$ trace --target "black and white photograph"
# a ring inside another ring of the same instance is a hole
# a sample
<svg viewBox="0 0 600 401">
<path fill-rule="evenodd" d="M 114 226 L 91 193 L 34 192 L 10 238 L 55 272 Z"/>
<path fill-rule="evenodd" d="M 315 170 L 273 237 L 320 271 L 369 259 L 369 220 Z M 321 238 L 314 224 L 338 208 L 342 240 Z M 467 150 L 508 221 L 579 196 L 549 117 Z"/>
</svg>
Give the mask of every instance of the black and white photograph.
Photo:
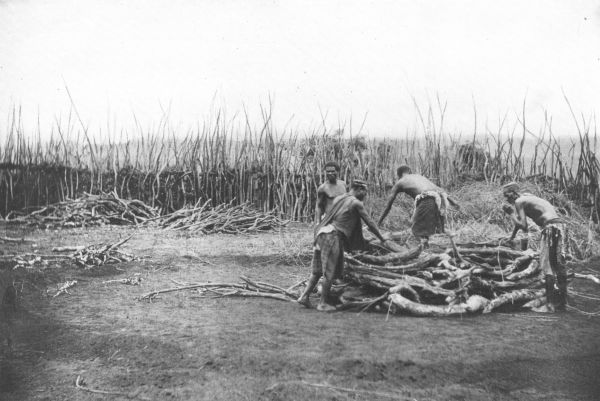
<svg viewBox="0 0 600 401">
<path fill-rule="evenodd" d="M 42 400 L 373 401 L 592 401 L 600 399 L 600 3 L 596 0 L 381 0 L 0 0 L 0 401 Z"/>
</svg>

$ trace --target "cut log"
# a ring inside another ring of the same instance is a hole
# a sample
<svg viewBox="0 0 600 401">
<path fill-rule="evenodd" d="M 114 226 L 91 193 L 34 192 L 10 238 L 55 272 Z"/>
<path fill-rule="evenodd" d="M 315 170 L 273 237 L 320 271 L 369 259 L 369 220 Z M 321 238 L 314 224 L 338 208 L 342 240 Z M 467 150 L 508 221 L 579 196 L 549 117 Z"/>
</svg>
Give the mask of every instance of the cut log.
<svg viewBox="0 0 600 401">
<path fill-rule="evenodd" d="M 407 264 L 394 266 L 395 265 L 378 266 L 369 264 L 362 261 L 351 255 L 345 254 L 345 259 L 349 264 L 372 269 L 379 272 L 388 272 L 400 274 L 415 274 L 420 271 L 429 267 L 435 267 L 443 261 L 450 259 L 447 254 L 442 253 L 440 254 L 430 254 L 424 255 L 412 262 Z"/>
<path fill-rule="evenodd" d="M 532 276 L 540 271 L 540 263 L 536 260 L 532 260 L 529 264 L 525 269 L 518 272 L 512 273 L 506 276 L 507 280 L 515 281 Z"/>
<path fill-rule="evenodd" d="M 479 248 L 492 247 L 496 247 L 500 246 L 500 239 L 496 239 L 498 240 L 491 240 L 480 242 L 471 242 L 457 243 L 457 246 L 461 248 Z"/>
<path fill-rule="evenodd" d="M 392 287 L 399 285 L 407 285 L 419 292 L 421 296 L 428 294 L 433 297 L 454 298 L 456 294 L 454 291 L 433 286 L 426 281 L 420 278 L 412 276 L 403 276 L 392 273 L 382 273 L 375 275 L 358 267 L 354 267 L 351 269 L 347 269 L 347 274 L 353 281 L 379 289 L 383 289 L 387 290 Z"/>
<path fill-rule="evenodd" d="M 577 278 L 587 279 L 592 281 L 596 283 L 596 284 L 600 284 L 600 279 L 597 277 L 591 274 L 587 274 L 574 273 L 574 277 Z"/>
<path fill-rule="evenodd" d="M 498 247 L 494 248 L 458 248 L 458 250 L 463 256 L 471 254 L 480 256 L 481 257 L 487 257 L 491 256 L 511 259 L 515 259 L 525 255 L 534 252 L 530 250 L 522 251 L 514 250 L 510 248 L 504 247 Z"/>
<path fill-rule="evenodd" d="M 362 253 L 354 254 L 353 257 L 365 263 L 376 265 L 396 264 L 394 265 L 402 264 L 419 256 L 421 252 L 421 247 L 419 247 L 403 252 L 395 252 L 389 253 L 385 255 L 379 256 Z"/>
<path fill-rule="evenodd" d="M 539 307 L 545 304 L 546 304 L 547 301 L 545 296 L 541 296 L 543 297 L 536 298 L 530 301 L 525 303 L 522 307 L 527 309 L 531 309 Z"/>
<path fill-rule="evenodd" d="M 489 301 L 483 297 L 476 295 L 472 296 L 464 303 L 453 305 L 426 305 L 413 302 L 399 294 L 390 294 L 388 300 L 391 304 L 394 313 L 404 313 L 416 316 L 425 317 L 462 315 L 470 313 L 475 313 L 480 310 L 484 309 L 486 305 Z"/>
<path fill-rule="evenodd" d="M 490 301 L 488 305 L 483 309 L 483 313 L 489 313 L 495 309 L 499 307 L 510 303 L 515 304 L 521 304 L 532 300 L 544 295 L 545 291 L 543 290 L 522 289 L 503 294 L 500 296 Z"/>
<path fill-rule="evenodd" d="M 421 302 L 420 298 L 417 292 L 410 286 L 404 283 L 392 287 L 388 290 L 388 294 L 393 294 L 397 293 L 403 295 L 407 293 L 409 294 L 408 298 L 412 301 L 419 303 Z"/>
</svg>

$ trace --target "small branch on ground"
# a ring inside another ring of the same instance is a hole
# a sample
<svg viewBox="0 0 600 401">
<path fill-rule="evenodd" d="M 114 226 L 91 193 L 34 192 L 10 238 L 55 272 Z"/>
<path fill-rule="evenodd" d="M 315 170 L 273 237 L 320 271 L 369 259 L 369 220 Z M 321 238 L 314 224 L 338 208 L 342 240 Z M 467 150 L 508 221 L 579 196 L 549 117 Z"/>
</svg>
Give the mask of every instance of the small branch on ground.
<svg viewBox="0 0 600 401">
<path fill-rule="evenodd" d="M 54 298 L 64 293 L 67 293 L 68 295 L 68 291 L 67 290 L 77 284 L 77 280 L 73 280 L 71 281 L 67 281 L 59 287 L 56 293 L 53 297 Z"/>
<path fill-rule="evenodd" d="M 145 401 L 147 398 L 140 396 L 141 390 L 142 389 L 138 389 L 132 392 L 127 393 L 123 392 L 101 390 L 87 387 L 87 386 L 83 378 L 79 375 L 78 375 L 75 382 L 76 388 L 80 390 L 95 394 L 112 395 L 123 396 L 130 399 L 139 398 Z"/>
<path fill-rule="evenodd" d="M 275 390 L 278 386 L 289 385 L 289 384 L 296 385 L 302 385 L 329 390 L 353 394 L 357 394 L 388 398 L 396 400 L 417 401 L 413 398 L 409 397 L 405 397 L 399 394 L 387 393 L 366 390 L 360 389 L 355 389 L 349 388 L 330 385 L 326 383 L 314 383 L 303 381 L 288 381 L 284 382 L 279 382 L 270 386 L 265 390 L 270 392 Z"/>
<path fill-rule="evenodd" d="M 574 273 L 574 277 L 576 278 L 587 279 L 592 281 L 597 284 L 600 284 L 600 278 L 597 277 L 591 274 L 586 274 Z"/>
<path fill-rule="evenodd" d="M 5 242 L 21 243 L 26 242 L 34 242 L 33 240 L 24 238 L 16 238 L 6 237 L 2 236 L 4 237 L 0 237 L 0 241 Z"/>
</svg>

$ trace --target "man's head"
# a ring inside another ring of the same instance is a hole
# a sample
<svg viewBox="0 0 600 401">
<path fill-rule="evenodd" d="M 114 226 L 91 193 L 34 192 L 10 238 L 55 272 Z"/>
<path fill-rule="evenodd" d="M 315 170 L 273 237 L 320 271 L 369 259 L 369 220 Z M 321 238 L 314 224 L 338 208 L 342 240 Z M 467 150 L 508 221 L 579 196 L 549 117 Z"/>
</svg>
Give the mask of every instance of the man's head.
<svg viewBox="0 0 600 401">
<path fill-rule="evenodd" d="M 514 203 L 516 199 L 520 196 L 519 193 L 519 185 L 515 182 L 511 182 L 509 183 L 504 185 L 503 188 L 503 195 L 509 203 Z"/>
<path fill-rule="evenodd" d="M 337 181 L 340 169 L 339 164 L 333 161 L 329 161 L 324 165 L 326 177 L 329 182 L 333 184 L 337 183 Z"/>
<path fill-rule="evenodd" d="M 401 165 L 397 170 L 397 174 L 398 178 L 403 178 L 401 177 L 405 174 L 411 174 L 411 170 L 409 166 L 407 165 Z"/>
<path fill-rule="evenodd" d="M 367 194 L 367 183 L 362 180 L 356 179 L 352 181 L 351 189 L 352 191 L 354 196 L 358 199 L 362 201 L 366 196 Z"/>
</svg>

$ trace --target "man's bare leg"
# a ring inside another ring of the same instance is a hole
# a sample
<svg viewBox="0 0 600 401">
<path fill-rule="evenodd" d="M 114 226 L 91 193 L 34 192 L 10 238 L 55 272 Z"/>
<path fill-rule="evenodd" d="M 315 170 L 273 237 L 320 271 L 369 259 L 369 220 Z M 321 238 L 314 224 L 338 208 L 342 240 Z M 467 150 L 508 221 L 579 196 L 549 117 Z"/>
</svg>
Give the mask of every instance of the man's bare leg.
<svg viewBox="0 0 600 401">
<path fill-rule="evenodd" d="M 531 309 L 534 311 L 541 313 L 551 313 L 555 312 L 555 292 L 554 288 L 555 280 L 554 276 L 551 274 L 545 274 L 545 288 L 546 304 L 536 308 Z"/>
<path fill-rule="evenodd" d="M 308 280 L 307 285 L 304 291 L 301 295 L 297 300 L 298 303 L 308 308 L 312 307 L 310 303 L 309 296 L 313 291 L 319 280 L 321 275 L 313 273 Z"/>
<path fill-rule="evenodd" d="M 317 310 L 326 312 L 331 311 L 335 311 L 336 307 L 328 303 L 330 290 L 332 284 L 330 280 L 324 277 L 321 287 L 321 299 L 317 307 Z"/>
<path fill-rule="evenodd" d="M 565 270 L 556 273 L 556 280 L 558 289 L 558 293 L 556 295 L 556 310 L 561 311 L 566 310 L 567 302 L 567 276 Z"/>
</svg>

